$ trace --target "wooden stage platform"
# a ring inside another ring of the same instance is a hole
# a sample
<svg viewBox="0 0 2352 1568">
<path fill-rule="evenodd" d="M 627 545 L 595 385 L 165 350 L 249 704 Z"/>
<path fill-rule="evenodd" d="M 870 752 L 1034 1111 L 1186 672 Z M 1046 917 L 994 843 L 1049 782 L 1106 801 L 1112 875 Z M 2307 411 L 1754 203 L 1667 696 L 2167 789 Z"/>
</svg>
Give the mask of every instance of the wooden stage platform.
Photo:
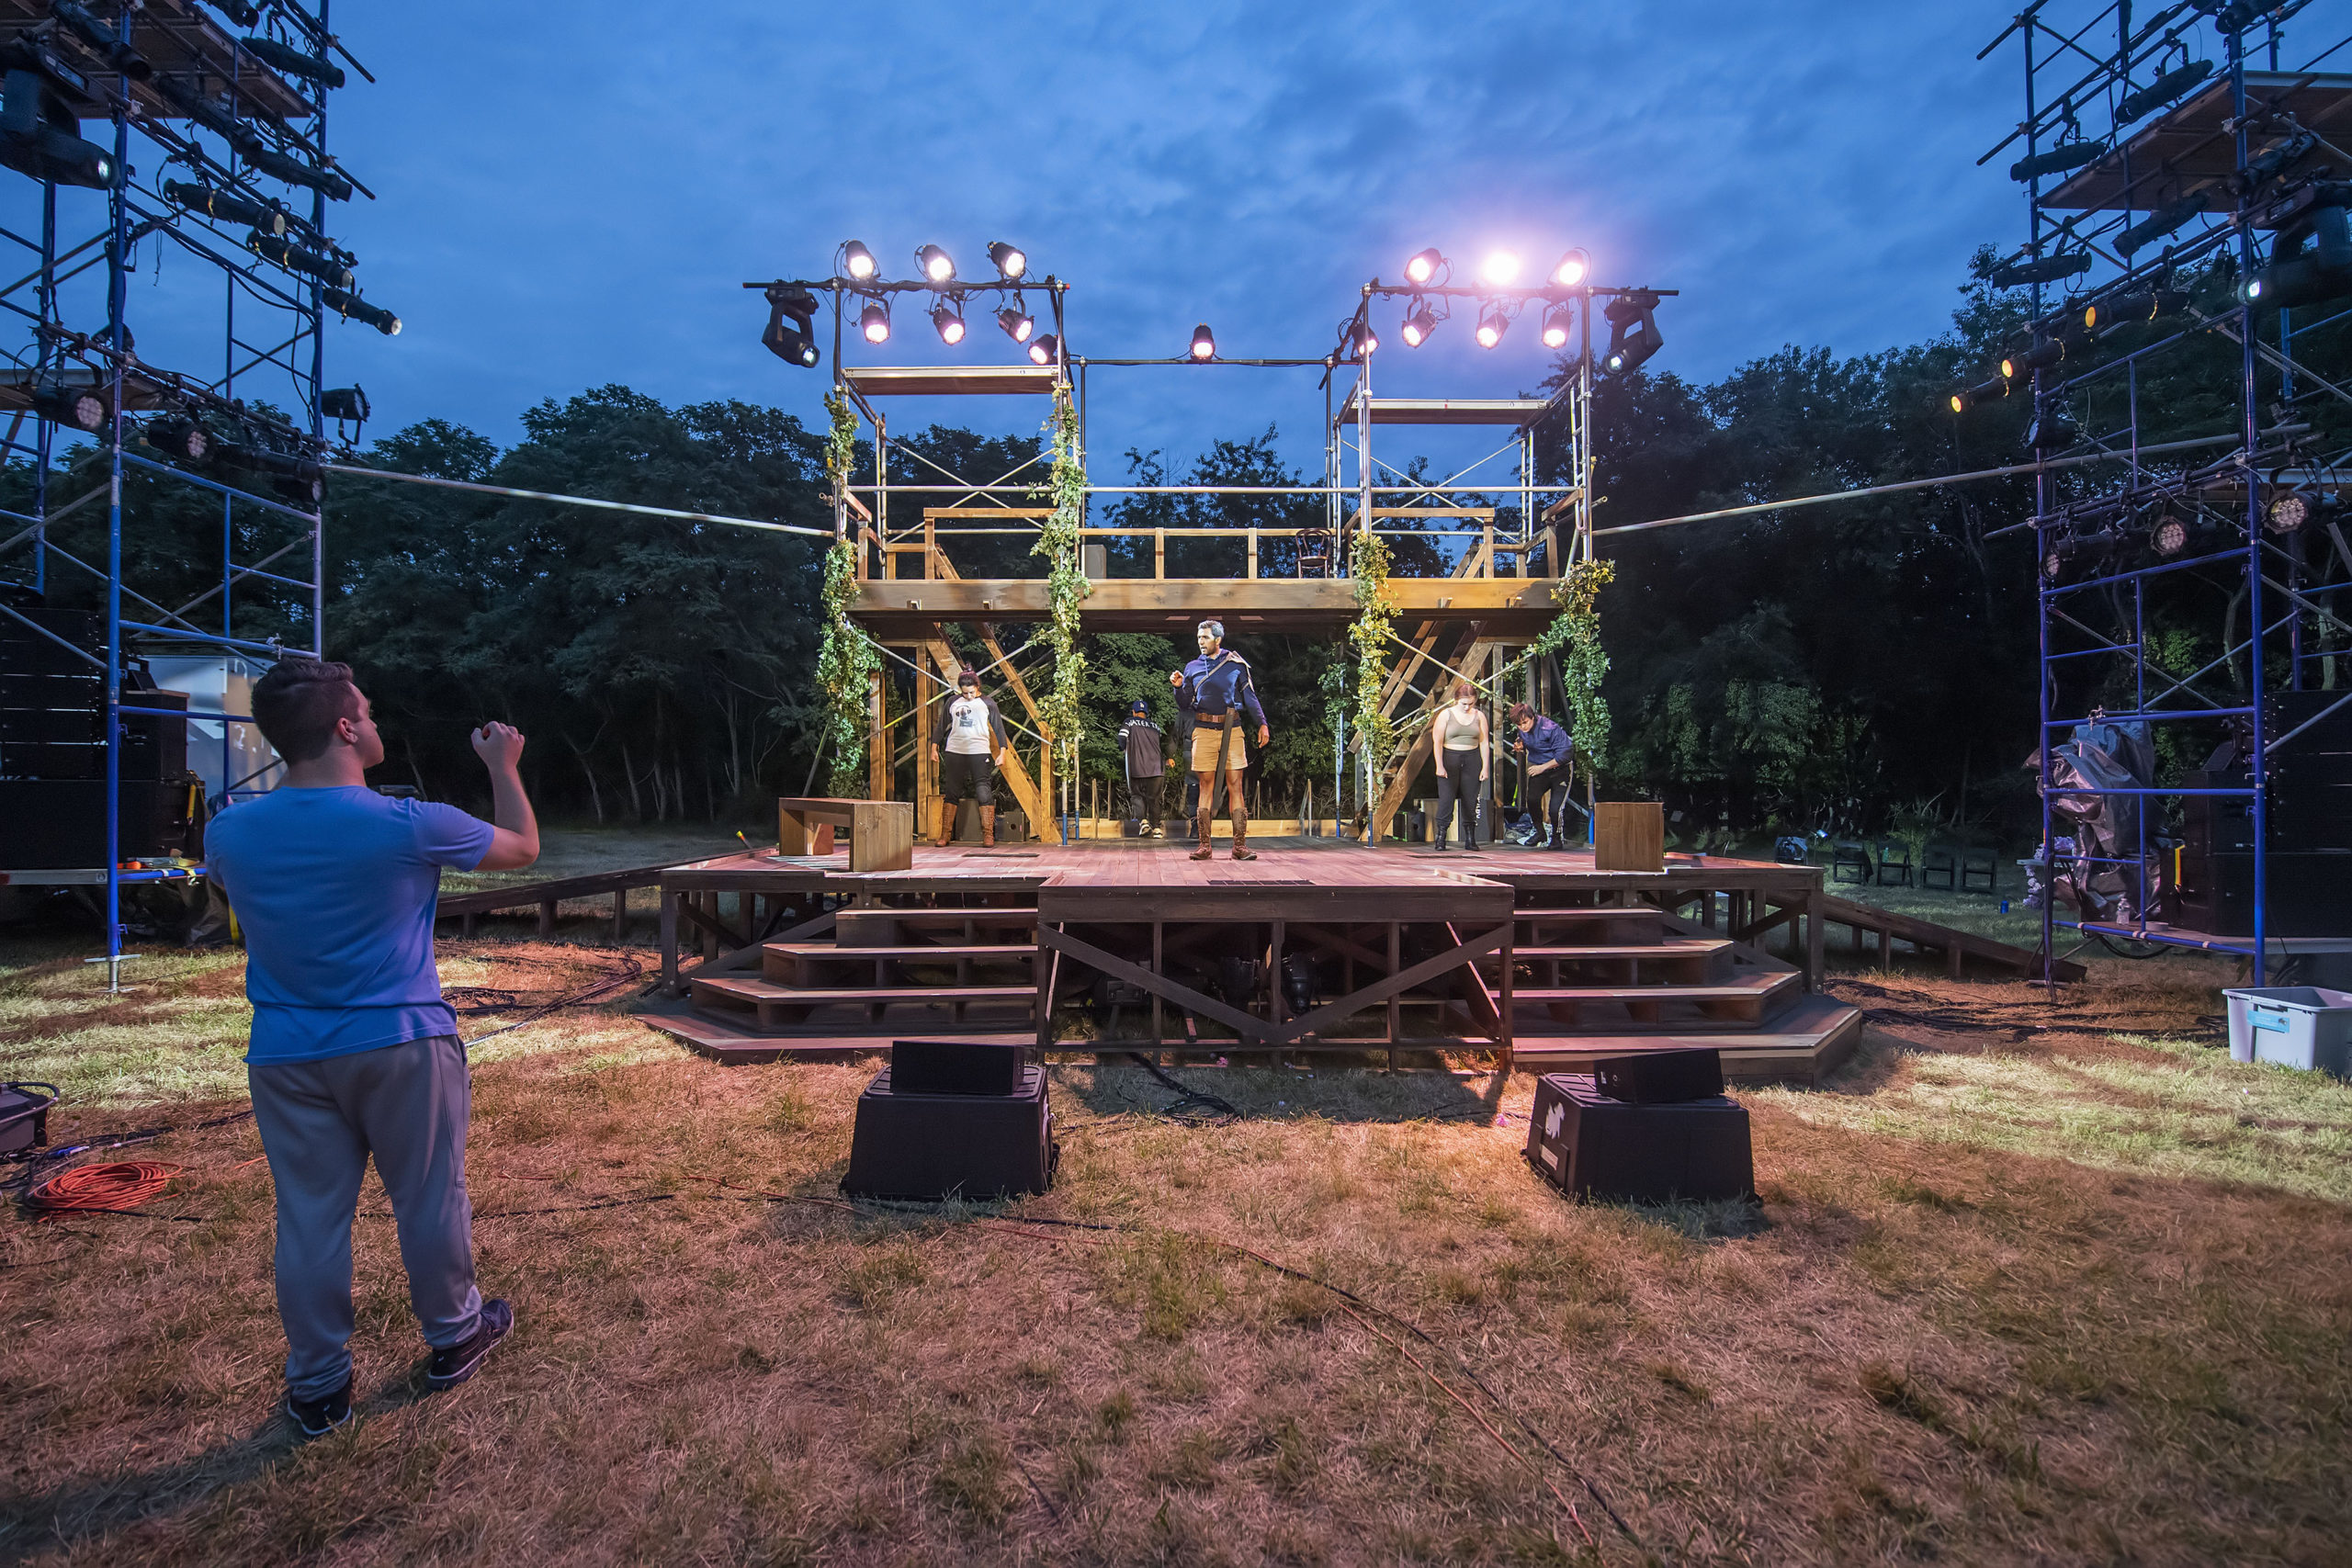
<svg viewBox="0 0 2352 1568">
<path fill-rule="evenodd" d="M 1724 1050 L 1727 1073 L 1745 1081 L 1815 1082 L 1851 1052 L 1860 1014 L 1815 994 L 1821 964 L 1818 868 L 1681 856 L 1657 874 L 1599 871 L 1589 852 L 1374 850 L 1331 839 L 1275 839 L 1252 862 L 1189 859 L 1190 842 L 1154 840 L 916 849 L 910 871 L 850 873 L 845 858 L 736 854 L 670 868 L 661 877 L 664 994 L 686 1001 L 646 1021 L 709 1055 L 738 1061 L 886 1047 L 892 1037 L 1017 1036 L 1046 1051 L 1269 1055 L 1348 1051 L 1396 1065 L 1405 1053 L 1476 1052 L 1529 1067 L 1577 1065 L 1597 1056 L 1706 1043 Z M 1788 959 L 1768 953 L 1758 939 L 1786 927 Z"/>
</svg>

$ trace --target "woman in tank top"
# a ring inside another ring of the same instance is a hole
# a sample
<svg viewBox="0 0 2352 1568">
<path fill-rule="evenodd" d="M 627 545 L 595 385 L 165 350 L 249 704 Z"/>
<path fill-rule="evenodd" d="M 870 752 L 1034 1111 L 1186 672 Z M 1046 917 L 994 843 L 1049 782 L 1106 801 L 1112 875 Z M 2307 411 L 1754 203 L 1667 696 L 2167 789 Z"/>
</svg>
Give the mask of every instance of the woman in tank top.
<svg viewBox="0 0 2352 1568">
<path fill-rule="evenodd" d="M 1483 792 L 1489 732 L 1486 714 L 1476 705 L 1476 691 L 1467 681 L 1457 681 L 1453 689 L 1453 700 L 1433 720 L 1436 767 L 1439 783 L 1438 810 L 1431 827 L 1435 849 L 1446 849 L 1446 835 L 1458 801 L 1463 848 L 1471 852 L 1479 849 L 1476 833 L 1478 802 Z"/>
</svg>

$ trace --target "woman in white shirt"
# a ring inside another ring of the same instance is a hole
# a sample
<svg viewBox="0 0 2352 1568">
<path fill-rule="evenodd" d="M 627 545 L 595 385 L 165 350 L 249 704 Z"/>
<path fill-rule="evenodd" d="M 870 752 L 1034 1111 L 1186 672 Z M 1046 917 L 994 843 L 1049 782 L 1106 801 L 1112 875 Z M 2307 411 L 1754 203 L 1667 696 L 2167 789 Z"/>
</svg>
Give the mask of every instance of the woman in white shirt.
<svg viewBox="0 0 2352 1568">
<path fill-rule="evenodd" d="M 1452 691 L 1453 702 L 1440 710 L 1432 723 L 1439 788 L 1437 814 L 1431 825 L 1434 848 L 1446 849 L 1446 835 L 1458 798 L 1463 848 L 1476 852 L 1477 805 L 1486 776 L 1486 759 L 1490 744 L 1487 716 L 1476 704 L 1476 692 L 1470 682 L 1457 680 Z"/>
<path fill-rule="evenodd" d="M 957 695 L 943 705 L 931 749 L 933 762 L 940 765 L 941 810 L 935 846 L 944 849 L 953 839 L 960 802 L 969 795 L 977 799 L 980 812 L 983 847 L 994 847 L 994 773 L 1009 743 L 1001 716 L 993 700 L 980 694 L 978 672 L 967 667 L 957 677 Z"/>
</svg>

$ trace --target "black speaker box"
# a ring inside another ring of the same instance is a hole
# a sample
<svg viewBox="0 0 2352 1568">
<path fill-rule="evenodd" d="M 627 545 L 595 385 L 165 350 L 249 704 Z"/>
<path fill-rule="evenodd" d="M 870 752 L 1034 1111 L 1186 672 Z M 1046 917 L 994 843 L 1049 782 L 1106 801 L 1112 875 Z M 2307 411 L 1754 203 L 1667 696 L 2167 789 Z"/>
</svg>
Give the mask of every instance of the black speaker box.
<svg viewBox="0 0 2352 1568">
<path fill-rule="evenodd" d="M 106 863 L 106 793 L 103 780 L 0 779 L 0 869 L 103 868 Z M 190 798 L 193 792 L 188 782 L 125 778 L 120 782 L 118 844 L 120 859 L 144 859 L 183 852 L 187 843 Z"/>
<path fill-rule="evenodd" d="M 1726 1199 L 1752 1195 L 1754 1183 L 1748 1119 L 1744 1108 L 1724 1097 L 1665 1104 L 1630 1104 L 1601 1095 L 1590 1075 L 1544 1075 L 1537 1084 L 1525 1156 L 1539 1175 L 1568 1195 L 1635 1201 Z"/>
<path fill-rule="evenodd" d="M 1023 1066 L 1018 1092 L 1011 1095 L 921 1094 L 895 1091 L 890 1069 L 878 1074 L 857 1102 L 849 1168 L 841 1190 L 851 1197 L 935 1201 L 953 1197 L 973 1201 L 1045 1192 L 1049 1189 L 1057 1159 L 1044 1069 Z"/>
<path fill-rule="evenodd" d="M 9 1153 L 47 1146 L 46 1113 L 57 1098 L 52 1087 L 45 1084 L 12 1083 L 0 1084 L 0 1152 Z"/>
<path fill-rule="evenodd" d="M 1710 1048 L 1692 1048 L 1599 1059 L 1594 1064 L 1596 1085 L 1600 1093 L 1622 1102 L 1639 1104 L 1676 1103 L 1719 1098 L 1725 1092 L 1719 1051 Z"/>
<path fill-rule="evenodd" d="M 980 1096 L 1007 1096 L 1021 1093 L 1027 1050 L 1024 1045 L 987 1043 L 900 1040 L 893 1043 L 890 1077 L 899 1094 Z"/>
</svg>

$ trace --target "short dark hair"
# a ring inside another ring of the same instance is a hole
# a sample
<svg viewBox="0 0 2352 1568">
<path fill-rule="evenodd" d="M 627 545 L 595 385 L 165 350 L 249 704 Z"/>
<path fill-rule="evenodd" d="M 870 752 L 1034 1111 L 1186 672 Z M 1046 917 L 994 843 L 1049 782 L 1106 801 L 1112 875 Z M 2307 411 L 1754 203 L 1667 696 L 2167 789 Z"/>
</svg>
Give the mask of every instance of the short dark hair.
<svg viewBox="0 0 2352 1568">
<path fill-rule="evenodd" d="M 1538 716 L 1532 707 L 1524 702 L 1512 704 L 1509 711 L 1510 720 L 1514 724 L 1526 720 L 1533 720 Z"/>
<path fill-rule="evenodd" d="M 251 694 L 252 715 L 266 739 L 287 762 L 305 762 L 324 754 L 333 739 L 338 719 L 360 717 L 360 697 L 348 665 L 306 658 L 282 658 L 255 683 Z"/>
<path fill-rule="evenodd" d="M 979 684 L 979 677 L 976 670 L 967 667 L 960 671 L 957 677 L 957 685 L 959 689 L 963 686 L 968 684 L 977 688 Z"/>
</svg>

